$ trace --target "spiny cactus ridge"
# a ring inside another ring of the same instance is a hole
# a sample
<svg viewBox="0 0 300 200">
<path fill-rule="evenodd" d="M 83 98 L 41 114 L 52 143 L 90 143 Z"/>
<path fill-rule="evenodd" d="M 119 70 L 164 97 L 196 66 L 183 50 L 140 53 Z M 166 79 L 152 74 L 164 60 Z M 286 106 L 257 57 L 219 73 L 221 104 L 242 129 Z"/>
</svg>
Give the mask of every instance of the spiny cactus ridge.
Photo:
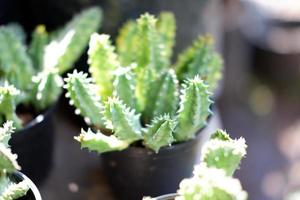
<svg viewBox="0 0 300 200">
<path fill-rule="evenodd" d="M 81 115 L 96 128 L 110 134 L 106 136 L 100 132 L 82 131 L 81 135 L 75 139 L 82 143 L 82 147 L 100 152 L 109 151 L 108 144 L 112 139 L 114 144 L 121 144 L 120 148 L 112 147 L 110 151 L 119 150 L 140 140 L 143 145 L 157 153 L 161 147 L 170 145 L 175 142 L 185 141 L 194 138 L 197 132 L 206 125 L 207 118 L 211 114 L 210 107 L 212 103 L 208 82 L 202 79 L 201 73 L 195 73 L 191 78 L 175 71 L 171 66 L 172 49 L 174 45 L 176 24 L 173 14 L 164 12 L 159 15 L 158 19 L 147 13 L 135 21 L 130 21 L 125 24 L 116 40 L 116 49 L 108 35 L 94 33 L 90 40 L 88 54 L 88 63 L 92 77 L 88 79 L 88 75 L 75 71 L 65 79 L 65 87 L 71 104 L 77 108 L 76 113 Z M 196 62 L 191 70 L 196 68 L 197 62 L 204 63 L 206 58 L 216 54 L 212 49 L 212 45 L 194 45 L 187 56 Z M 221 73 L 216 70 L 209 70 L 206 75 L 215 77 L 211 73 Z M 188 68 L 181 71 L 192 74 Z M 205 57 L 197 52 L 206 52 Z M 94 146 L 99 142 L 99 148 Z M 205 64 L 198 66 L 205 68 Z M 84 140 L 86 134 L 88 139 Z M 180 79 L 177 77 L 185 77 Z M 218 77 L 214 81 L 218 81 Z"/>
<path fill-rule="evenodd" d="M 13 122 L 11 121 L 7 121 L 9 122 L 4 123 L 3 127 L 0 128 L 0 200 L 14 200 L 19 198 L 25 195 L 29 189 L 29 187 L 25 181 L 22 181 L 18 183 L 13 182 L 10 178 L 10 174 L 14 173 L 16 171 L 21 169 L 16 160 L 17 159 L 17 155 L 12 153 L 10 148 L 8 144 L 8 142 L 11 137 L 11 135 L 14 131 Z"/>
<path fill-rule="evenodd" d="M 1 116 L 0 120 L 13 120 L 18 130 L 23 125 L 18 121 L 15 112 L 15 107 L 19 104 L 29 105 L 34 108 L 36 112 L 41 112 L 55 102 L 61 93 L 63 82 L 61 76 L 65 71 L 69 70 L 84 50 L 88 43 L 90 35 L 99 29 L 102 13 L 99 8 L 93 7 L 83 11 L 75 17 L 61 29 L 54 33 L 47 33 L 45 26 L 39 24 L 32 34 L 30 44 L 26 47 L 26 35 L 20 26 L 16 24 L 11 24 L 4 26 L 0 26 L 0 87 L 6 87 L 3 83 L 6 81 L 20 91 L 20 95 L 10 95 L 10 108 L 0 111 Z M 4 98 L 0 98 L 0 108 L 3 104 L 7 104 L 7 98 L 0 94 Z M 4 93 L 2 89 L 0 93 Z"/>
</svg>

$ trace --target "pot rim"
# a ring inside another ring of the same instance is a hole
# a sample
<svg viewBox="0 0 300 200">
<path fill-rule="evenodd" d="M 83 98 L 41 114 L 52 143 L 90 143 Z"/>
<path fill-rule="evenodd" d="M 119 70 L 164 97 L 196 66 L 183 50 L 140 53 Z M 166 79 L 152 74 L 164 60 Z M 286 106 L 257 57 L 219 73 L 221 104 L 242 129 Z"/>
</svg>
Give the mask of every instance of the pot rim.
<svg viewBox="0 0 300 200">
<path fill-rule="evenodd" d="M 16 131 L 19 132 L 27 132 L 27 130 L 31 129 L 33 127 L 38 124 L 42 123 L 45 119 L 48 116 L 52 113 L 57 104 L 58 103 L 55 103 L 53 104 L 45 109 L 45 110 L 41 112 L 33 119 L 23 127 L 19 130 Z"/>
<path fill-rule="evenodd" d="M 18 171 L 17 171 L 13 173 L 13 176 L 15 176 L 21 179 L 22 180 L 26 181 L 26 182 L 29 187 L 29 188 L 32 192 L 35 198 L 35 200 L 42 200 L 41 195 L 38 189 L 34 183 L 25 175 L 22 173 Z"/>
<path fill-rule="evenodd" d="M 176 197 L 179 195 L 176 193 L 170 193 L 172 194 L 161 195 L 163 196 L 156 197 L 153 199 L 160 200 L 170 200 L 168 199 Z"/>
</svg>

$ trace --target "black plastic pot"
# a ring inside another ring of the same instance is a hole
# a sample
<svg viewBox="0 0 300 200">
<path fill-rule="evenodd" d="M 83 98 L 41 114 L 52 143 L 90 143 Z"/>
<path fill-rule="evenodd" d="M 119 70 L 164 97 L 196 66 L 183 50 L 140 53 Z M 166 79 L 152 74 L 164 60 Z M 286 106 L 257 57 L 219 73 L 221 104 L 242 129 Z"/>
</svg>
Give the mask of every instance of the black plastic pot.
<svg viewBox="0 0 300 200">
<path fill-rule="evenodd" d="M 209 121 L 208 126 L 198 132 L 196 139 L 181 143 L 175 144 L 169 147 L 164 147 L 157 153 L 142 147 L 135 147 L 133 146 L 123 151 L 105 153 L 101 155 L 102 160 L 101 160 L 108 180 L 114 193 L 118 195 L 118 199 L 123 200 L 140 200 L 144 196 L 157 196 L 176 192 L 182 179 L 189 177 L 191 177 L 194 165 L 200 160 L 200 150 L 203 143 L 208 137 L 220 124 L 216 124 L 216 118 L 219 116 L 212 116 Z"/>
<path fill-rule="evenodd" d="M 20 200 L 42 200 L 41 196 L 39 191 L 35 185 L 27 176 L 20 172 L 15 172 L 14 174 L 10 175 L 10 180 L 16 183 L 18 183 L 25 180 L 27 185 L 28 185 L 30 189 L 24 197 L 17 199 Z"/>
<path fill-rule="evenodd" d="M 45 180 L 49 173 L 52 167 L 53 163 L 54 134 L 54 130 L 53 121 L 52 117 L 55 105 L 47 110 L 43 113 L 39 115 L 22 129 L 13 134 L 10 142 L 13 153 L 18 154 L 18 162 L 22 168 L 22 172 L 28 175 L 38 186 Z"/>
</svg>

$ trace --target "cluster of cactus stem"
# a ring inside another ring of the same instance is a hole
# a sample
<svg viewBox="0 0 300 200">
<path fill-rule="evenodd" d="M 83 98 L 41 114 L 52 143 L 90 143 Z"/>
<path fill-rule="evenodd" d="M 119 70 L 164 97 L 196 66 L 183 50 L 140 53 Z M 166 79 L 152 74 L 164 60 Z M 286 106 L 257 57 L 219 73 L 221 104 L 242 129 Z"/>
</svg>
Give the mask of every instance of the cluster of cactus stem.
<svg viewBox="0 0 300 200">
<path fill-rule="evenodd" d="M 221 76 L 222 61 L 220 57 L 214 50 L 212 36 L 206 35 L 198 38 L 190 48 L 180 54 L 177 63 L 171 65 L 172 50 L 175 42 L 175 19 L 172 13 L 164 12 L 159 15 L 158 19 L 147 13 L 135 21 L 130 21 L 125 24 L 116 40 L 116 48 L 108 35 L 95 33 L 91 36 L 88 51 L 88 61 L 91 78 L 85 73 L 75 71 L 65 79 L 66 96 L 70 99 L 70 104 L 76 107 L 75 114 L 81 114 L 88 123 L 92 124 L 96 134 L 92 130 L 84 131 L 75 139 L 79 141 L 82 147 L 101 153 L 109 151 L 123 150 L 132 144 L 141 141 L 144 146 L 158 152 L 161 147 L 168 146 L 175 142 L 181 142 L 194 138 L 197 132 L 206 125 L 207 118 L 211 113 L 210 107 L 212 103 L 211 96 L 214 91 Z"/>
<path fill-rule="evenodd" d="M 12 200 L 17 199 L 25 195 L 29 189 L 29 187 L 26 181 L 22 181 L 18 183 L 17 183 L 12 180 L 11 181 L 10 175 L 11 175 L 18 170 L 20 170 L 20 166 L 18 164 L 16 160 L 17 159 L 17 155 L 13 154 L 8 143 L 14 130 L 13 124 L 12 121 L 7 121 L 9 122 L 4 123 L 3 127 L 0 128 L 0 200 Z"/>
<path fill-rule="evenodd" d="M 17 24 L 9 24 L 4 26 L 0 26 L 0 105 L 0 122 L 1 124 L 7 120 L 13 120 L 17 129 L 23 125 L 15 113 L 16 108 L 18 104 L 28 105 L 34 108 L 37 112 L 41 112 L 55 102 L 58 98 L 62 90 L 63 81 L 61 75 L 71 68 L 75 62 L 85 49 L 88 44 L 89 38 L 92 33 L 98 30 L 101 20 L 102 14 L 99 8 L 94 7 L 83 11 L 77 15 L 68 23 L 62 28 L 52 33 L 48 33 L 43 25 L 39 25 L 32 34 L 30 42 L 28 46 L 26 44 L 26 36 L 21 26 Z"/>
<path fill-rule="evenodd" d="M 194 170 L 193 177 L 182 180 L 177 191 L 177 196 L 175 200 L 240 200 L 246 200 L 248 195 L 242 188 L 240 181 L 232 176 L 235 170 L 239 167 L 241 160 L 246 154 L 246 147 L 245 140 L 242 138 L 235 140 L 231 139 L 227 133 L 221 130 L 217 130 L 212 136 L 210 140 L 206 142 L 202 149 L 202 159 L 201 164 L 195 166 Z M 143 200 L 154 200 L 156 199 L 147 197 Z"/>
</svg>

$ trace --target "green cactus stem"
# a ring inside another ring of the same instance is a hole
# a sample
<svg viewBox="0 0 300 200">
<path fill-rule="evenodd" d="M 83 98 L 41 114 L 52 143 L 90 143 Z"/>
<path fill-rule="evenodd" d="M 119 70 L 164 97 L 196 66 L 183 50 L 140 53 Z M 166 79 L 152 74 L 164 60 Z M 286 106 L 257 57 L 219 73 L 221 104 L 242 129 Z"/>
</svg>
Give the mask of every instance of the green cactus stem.
<svg viewBox="0 0 300 200">
<path fill-rule="evenodd" d="M 66 83 L 64 87 L 67 91 L 66 95 L 70 100 L 70 104 L 76 106 L 75 114 L 80 114 L 85 117 L 85 121 L 88 123 L 91 123 L 98 127 L 103 127 L 103 121 L 101 115 L 101 110 L 103 110 L 103 107 L 101 103 L 101 98 L 97 94 L 97 90 L 98 90 L 96 85 L 92 83 L 92 78 L 87 78 L 87 74 L 74 70 L 73 74 L 68 74 L 68 76 L 65 80 Z"/>
<path fill-rule="evenodd" d="M 9 120 L 13 121 L 15 126 L 19 129 L 22 125 L 21 121 L 18 117 L 15 112 L 16 110 L 16 96 L 20 94 L 20 91 L 18 90 L 13 86 L 6 83 L 5 84 L 4 86 L 0 86 L 0 114 L 4 120 L 5 121 Z"/>
<path fill-rule="evenodd" d="M 175 140 L 173 136 L 173 132 L 175 128 L 177 122 L 173 119 L 167 114 L 165 114 L 165 115 L 154 118 L 149 126 L 143 131 L 144 133 L 144 142 L 143 142 L 145 146 L 153 150 L 157 153 L 161 147 L 168 146 L 172 144 Z"/>
<path fill-rule="evenodd" d="M 197 131 L 206 125 L 207 118 L 211 112 L 209 108 L 212 102 L 210 99 L 210 95 L 207 91 L 207 85 L 198 77 L 200 76 L 196 76 L 192 79 L 188 79 L 183 85 L 180 97 L 180 107 L 177 114 L 178 126 L 175 131 L 175 136 L 176 140 L 181 141 L 187 140 L 195 137 Z"/>
<path fill-rule="evenodd" d="M 49 36 L 44 25 L 40 25 L 38 26 L 37 26 L 32 34 L 32 37 L 29 48 L 28 49 L 28 53 L 31 58 L 32 62 L 36 72 L 42 71 L 43 70 L 43 66 L 44 60 L 45 48 L 48 43 L 49 39 Z"/>
<path fill-rule="evenodd" d="M 7 121 L 0 129 L 0 200 L 14 200 L 19 198 L 25 195 L 29 189 L 29 187 L 25 181 L 23 181 L 19 183 L 15 183 L 11 181 L 8 175 L 13 173 L 16 171 L 21 169 L 16 160 L 17 159 L 17 155 L 12 153 L 10 148 L 8 142 L 11 137 L 11 135 L 14 130 L 14 128 L 12 124 L 12 121 Z"/>
<path fill-rule="evenodd" d="M 120 151 L 125 149 L 129 146 L 129 142 L 123 141 L 119 139 L 113 135 L 109 136 L 107 136 L 98 131 L 97 133 L 93 133 L 89 128 L 88 131 L 86 131 L 82 130 L 80 135 L 74 138 L 81 143 L 81 148 L 86 148 L 91 151 L 95 151 L 99 153 L 101 153 L 113 151 Z"/>
<path fill-rule="evenodd" d="M 4 144 L 0 144 L 0 170 L 1 172 L 5 170 L 5 173 L 11 173 L 17 170 L 20 170 L 20 167 L 16 161 L 17 157 L 17 155 L 12 153 L 10 149 L 5 146 Z"/>
<path fill-rule="evenodd" d="M 129 143 L 142 139 L 141 127 L 140 120 L 140 115 L 135 113 L 135 110 L 131 109 L 124 104 L 120 99 L 116 97 L 111 97 L 113 98 L 109 98 L 107 102 L 105 102 L 103 114 L 104 121 L 105 119 L 106 128 L 111 129 L 114 133 L 114 134 L 118 139 L 123 140 Z"/>
<path fill-rule="evenodd" d="M 139 42 L 139 38 L 137 34 L 138 29 L 137 27 L 137 23 L 133 21 L 128 21 L 120 30 L 119 36 L 118 36 L 116 41 L 117 45 L 117 50 L 121 64 L 124 66 L 127 66 L 134 62 L 136 62 L 137 58 L 137 53 L 138 49 L 136 48 Z"/>
<path fill-rule="evenodd" d="M 161 42 L 165 47 L 165 53 L 162 53 L 165 55 L 167 64 L 168 65 L 170 64 L 170 60 L 173 53 L 173 47 L 175 43 L 174 40 L 175 42 L 176 23 L 174 14 L 169 12 L 161 12 L 158 18 L 157 25 L 157 29 L 159 33 Z"/>
<path fill-rule="evenodd" d="M 218 54 L 214 52 L 213 45 L 214 44 L 212 36 L 206 35 L 201 37 L 193 43 L 192 47 L 189 48 L 181 54 L 180 54 L 176 64 L 175 63 L 176 71 L 178 76 L 181 81 L 187 78 L 191 78 L 198 74 L 210 87 L 210 91 L 214 92 L 217 86 L 219 80 L 221 79 L 222 75 L 221 68 L 222 70 L 222 60 Z"/>
<path fill-rule="evenodd" d="M 144 111 L 144 117 L 145 123 L 149 123 L 151 119 L 152 119 L 156 116 L 162 115 L 166 113 L 173 117 L 175 114 L 177 109 L 178 103 L 178 82 L 177 78 L 173 69 L 164 72 L 151 84 L 151 88 L 148 92 L 146 102 L 146 107 Z"/>
<path fill-rule="evenodd" d="M 31 77 L 33 74 L 33 67 L 31 61 L 27 55 L 25 47 L 15 33 L 11 31 L 6 27 L 0 27 L 0 53 L 1 51 L 0 58 L 0 71 L 5 74 L 5 76 L 9 82 L 19 89 L 27 91 L 31 85 Z"/>
<path fill-rule="evenodd" d="M 6 178 L 8 180 L 4 181 L 0 180 L 0 200 L 15 200 L 20 198 L 26 195 L 26 194 L 29 189 L 29 187 L 26 181 L 24 181 L 17 183 L 13 183 L 11 182 Z"/>
<path fill-rule="evenodd" d="M 137 53 L 137 62 L 138 68 L 142 68 L 143 69 L 147 67 L 154 70 L 159 71 L 165 67 L 167 63 L 166 58 L 165 46 L 164 45 L 160 43 L 160 38 L 158 32 L 156 28 L 157 19 L 152 15 L 151 15 L 147 13 L 143 15 L 137 20 L 138 32 L 137 34 L 139 38 L 138 48 L 139 50 Z"/>
<path fill-rule="evenodd" d="M 223 170 L 214 168 L 209 168 L 204 165 L 201 165 L 196 167 L 194 174 L 194 177 L 188 179 L 184 179 L 180 184 L 180 189 L 176 192 L 180 195 L 174 199 L 177 200 L 192 200 L 196 199 L 203 200 L 246 200 L 248 195 L 242 188 L 239 180 L 226 175 L 226 174 Z"/>
<path fill-rule="evenodd" d="M 2 127 L 0 127 L 0 143 L 2 143 L 5 147 L 9 147 L 9 143 L 8 143 L 11 138 L 11 134 L 14 132 L 15 128 L 13 127 L 13 123 L 12 121 L 8 121 L 2 125 L 4 126 Z"/>
<path fill-rule="evenodd" d="M 64 29 L 60 30 L 56 37 L 52 41 L 45 49 L 44 63 L 44 67 L 57 67 L 60 73 L 64 73 L 66 71 L 70 69 L 76 60 L 82 53 L 86 47 L 88 43 L 89 38 L 92 33 L 96 31 L 99 27 L 101 22 L 102 14 L 101 9 L 97 7 L 93 7 L 83 11 L 77 15 L 66 25 Z"/>
<path fill-rule="evenodd" d="M 112 82 L 113 78 L 113 71 L 120 66 L 117 56 L 115 52 L 115 48 L 112 45 L 108 35 L 102 34 L 101 35 L 94 33 L 91 37 L 89 45 L 88 56 L 89 54 L 88 64 L 89 62 L 90 67 L 89 69 L 95 81 L 99 87 L 99 93 L 104 100 L 106 100 L 108 96 L 111 96 L 113 91 L 113 86 Z"/>
<path fill-rule="evenodd" d="M 61 93 L 61 88 L 63 85 L 63 81 L 61 77 L 60 77 L 58 73 L 58 69 L 54 68 L 50 68 L 48 69 L 46 68 L 32 79 L 34 83 L 34 88 L 33 90 L 35 103 L 33 104 L 36 106 L 37 110 L 43 110 L 49 106 L 54 102 L 55 102 L 57 98 Z"/>
<path fill-rule="evenodd" d="M 26 36 L 25 32 L 23 28 L 20 24 L 16 23 L 10 23 L 6 25 L 6 28 L 14 34 L 15 34 L 16 38 L 18 38 L 21 43 L 24 44 L 25 44 L 26 40 Z"/>
<path fill-rule="evenodd" d="M 132 67 L 119 67 L 114 73 L 115 76 L 113 84 L 114 88 L 114 96 L 118 96 L 126 105 L 127 106 L 136 110 L 138 110 L 136 96 L 135 98 L 136 84 L 136 79 L 135 75 L 136 75 L 133 71 L 134 66 L 130 66 Z"/>
<path fill-rule="evenodd" d="M 234 171 L 238 168 L 242 158 L 246 155 L 246 148 L 245 139 L 241 138 L 237 140 L 234 140 L 229 137 L 227 133 L 221 130 L 217 130 L 212 136 L 211 140 L 206 143 L 203 147 L 202 152 L 202 162 L 206 163 L 208 167 L 213 167 L 223 169 L 226 173 L 229 176 L 233 175 Z"/>
</svg>

